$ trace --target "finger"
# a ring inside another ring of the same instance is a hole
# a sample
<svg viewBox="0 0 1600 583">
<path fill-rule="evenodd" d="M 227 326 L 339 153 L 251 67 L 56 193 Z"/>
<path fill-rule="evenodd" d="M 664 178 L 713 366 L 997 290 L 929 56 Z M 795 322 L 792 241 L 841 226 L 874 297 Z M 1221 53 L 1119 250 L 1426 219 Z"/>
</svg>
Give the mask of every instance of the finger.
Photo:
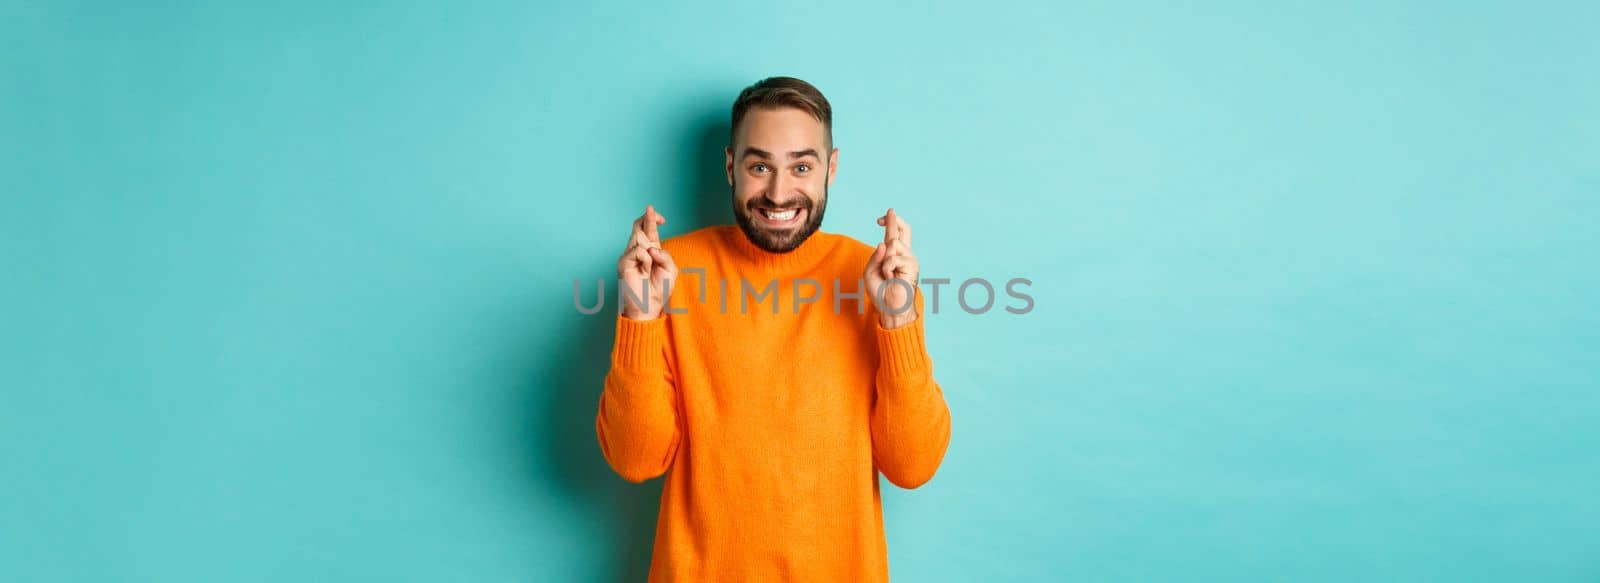
<svg viewBox="0 0 1600 583">
<path fill-rule="evenodd" d="M 881 269 L 885 279 L 894 278 L 898 276 L 904 279 L 908 279 L 916 273 L 916 268 L 917 264 L 915 259 L 910 257 L 901 256 L 897 257 L 891 257 L 885 260 Z"/>
<path fill-rule="evenodd" d="M 645 233 L 650 241 L 659 244 L 659 236 L 658 225 L 666 223 L 666 219 L 655 210 L 652 205 L 647 205 L 645 216 L 642 217 Z"/>
<path fill-rule="evenodd" d="M 909 245 L 911 241 L 911 232 L 909 223 L 891 209 L 884 215 L 877 220 L 877 224 L 885 227 L 885 240 L 888 241 L 894 239 L 902 240 Z"/>
<path fill-rule="evenodd" d="M 632 270 L 642 274 L 648 274 L 652 263 L 646 248 L 640 247 L 633 247 L 621 257 L 619 261 L 619 269 L 625 271 Z"/>
<path fill-rule="evenodd" d="M 628 242 L 626 247 L 630 249 L 636 245 L 635 243 L 637 235 L 643 232 L 643 227 L 644 217 L 642 216 L 633 220 L 630 226 L 630 232 L 628 236 Z"/>
<path fill-rule="evenodd" d="M 912 256 L 913 254 L 908 244 L 902 240 L 897 239 L 884 244 L 885 251 L 885 255 L 890 257 L 899 256 Z"/>
<path fill-rule="evenodd" d="M 642 230 L 635 230 L 629 243 L 629 249 L 640 248 L 648 248 L 657 247 L 658 245 L 651 242 Z"/>
<path fill-rule="evenodd" d="M 885 235 L 885 240 L 886 243 L 898 238 L 898 228 L 895 214 L 893 209 L 889 208 L 884 217 Z"/>
<path fill-rule="evenodd" d="M 872 274 L 877 273 L 878 267 L 884 256 L 884 247 L 881 243 L 874 247 L 873 253 L 869 257 L 865 269 L 866 274 Z"/>
<path fill-rule="evenodd" d="M 678 273 L 678 269 L 672 256 L 664 249 L 658 247 L 649 249 L 649 253 L 654 262 L 655 267 L 665 270 L 665 274 L 669 276 L 674 276 Z"/>
<path fill-rule="evenodd" d="M 654 268 L 654 261 L 650 253 L 650 248 L 646 247 L 640 247 L 635 249 L 634 253 L 638 260 L 637 264 L 642 274 L 648 276 Z"/>
</svg>

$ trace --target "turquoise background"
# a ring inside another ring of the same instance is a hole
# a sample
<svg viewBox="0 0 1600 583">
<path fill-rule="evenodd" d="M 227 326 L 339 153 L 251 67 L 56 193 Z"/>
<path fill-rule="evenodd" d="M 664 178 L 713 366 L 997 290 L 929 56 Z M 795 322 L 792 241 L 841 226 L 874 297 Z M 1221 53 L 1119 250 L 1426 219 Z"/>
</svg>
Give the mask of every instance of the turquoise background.
<svg viewBox="0 0 1600 583">
<path fill-rule="evenodd" d="M 881 235 L 872 219 L 891 204 L 914 225 L 925 276 L 1033 279 L 1033 313 L 969 315 L 948 304 L 927 322 L 931 354 L 954 416 L 954 439 L 939 474 L 919 491 L 885 490 L 892 573 L 898 581 L 1600 581 L 1600 228 L 1600 10 L 1595 3 L 1228 3 L 1207 8 L 1140 3 L 623 3 L 149 3 L 0 1 L 0 263 L 0 388 L 0 581 L 642 581 L 660 484 L 628 485 L 607 470 L 592 423 L 612 334 L 610 315 L 581 317 L 572 306 L 572 280 L 611 276 L 631 218 L 652 202 L 669 217 L 668 234 L 730 220 L 720 168 L 728 105 L 741 87 L 765 75 L 791 74 L 816 82 L 834 102 L 841 164 L 824 228 L 868 240 Z"/>
</svg>

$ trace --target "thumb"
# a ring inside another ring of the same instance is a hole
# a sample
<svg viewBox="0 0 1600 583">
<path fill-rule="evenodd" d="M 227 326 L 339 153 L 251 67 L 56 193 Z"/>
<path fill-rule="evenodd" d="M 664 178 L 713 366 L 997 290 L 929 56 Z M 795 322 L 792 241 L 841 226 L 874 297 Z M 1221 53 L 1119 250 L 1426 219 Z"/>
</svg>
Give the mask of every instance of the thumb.
<svg viewBox="0 0 1600 583">
<path fill-rule="evenodd" d="M 678 272 L 678 267 L 668 251 L 658 247 L 648 249 L 655 262 L 655 267 L 664 272 L 664 276 L 675 277 Z"/>
<path fill-rule="evenodd" d="M 873 254 L 869 258 L 866 267 L 866 272 L 869 274 L 878 272 L 878 267 L 884 259 L 886 252 L 884 244 L 880 243 L 874 248 Z"/>
<path fill-rule="evenodd" d="M 625 255 L 623 262 L 629 272 L 640 273 L 648 275 L 652 265 L 652 258 L 647 252 L 649 248 L 645 247 L 636 247 Z"/>
</svg>

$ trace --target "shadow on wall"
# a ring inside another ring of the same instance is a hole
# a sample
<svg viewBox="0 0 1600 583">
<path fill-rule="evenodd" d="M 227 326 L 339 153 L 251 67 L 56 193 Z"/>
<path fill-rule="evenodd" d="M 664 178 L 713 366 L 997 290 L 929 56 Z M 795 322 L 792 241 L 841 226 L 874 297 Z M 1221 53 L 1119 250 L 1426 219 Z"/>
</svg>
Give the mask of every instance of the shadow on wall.
<svg viewBox="0 0 1600 583">
<path fill-rule="evenodd" d="M 590 316 L 581 316 L 570 306 L 571 296 L 563 293 L 561 310 L 570 311 L 569 328 L 558 332 L 564 340 L 547 363 L 548 378 L 534 390 L 549 390 L 544 422 L 529 424 L 540 433 L 531 439 L 546 444 L 547 476 L 554 476 L 570 503 L 581 506 L 594 523 L 602 524 L 613 556 L 610 573 L 596 575 L 596 579 L 635 582 L 647 580 L 663 479 L 657 478 L 638 485 L 628 483 L 611 471 L 600 450 L 594 428 L 604 377 L 608 371 L 615 328 L 615 257 L 622 249 L 606 250 L 607 262 L 579 275 L 585 283 L 605 278 L 609 294 L 606 310 Z M 671 216 L 663 236 L 681 234 L 706 226 L 731 223 L 723 155 L 729 131 L 726 106 L 719 103 L 714 109 L 707 104 L 682 133 L 683 140 L 670 149 L 673 175 L 683 177 L 671 188 L 669 200 L 638 200 L 639 213 L 647 203 L 656 203 L 658 209 L 689 210 L 691 217 Z M 617 239 L 623 241 L 630 217 L 616 217 Z M 593 291 L 592 282 L 584 288 Z"/>
<path fill-rule="evenodd" d="M 713 110 L 704 112 L 683 131 L 684 140 L 676 150 L 681 153 L 675 164 L 684 180 L 677 185 L 678 200 L 669 201 L 669 208 L 686 209 L 690 212 L 689 222 L 673 217 L 667 233 L 673 235 L 686 233 L 708 226 L 734 223 L 731 207 L 731 188 L 728 183 L 725 167 L 725 152 L 730 136 L 729 104 L 720 104 Z"/>
</svg>

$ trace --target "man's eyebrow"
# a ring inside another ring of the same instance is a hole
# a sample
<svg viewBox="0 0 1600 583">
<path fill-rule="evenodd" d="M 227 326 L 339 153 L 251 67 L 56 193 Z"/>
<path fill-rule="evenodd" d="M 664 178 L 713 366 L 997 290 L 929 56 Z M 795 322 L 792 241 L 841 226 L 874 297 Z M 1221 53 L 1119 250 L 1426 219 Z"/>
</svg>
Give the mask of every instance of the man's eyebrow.
<svg viewBox="0 0 1600 583">
<path fill-rule="evenodd" d="M 752 147 L 745 147 L 740 158 L 754 156 L 765 159 L 771 159 L 775 157 L 771 153 L 763 149 Z M 792 151 L 787 154 L 789 158 L 794 159 L 810 156 L 820 159 L 820 156 L 815 149 L 808 148 L 803 150 Z"/>
</svg>

